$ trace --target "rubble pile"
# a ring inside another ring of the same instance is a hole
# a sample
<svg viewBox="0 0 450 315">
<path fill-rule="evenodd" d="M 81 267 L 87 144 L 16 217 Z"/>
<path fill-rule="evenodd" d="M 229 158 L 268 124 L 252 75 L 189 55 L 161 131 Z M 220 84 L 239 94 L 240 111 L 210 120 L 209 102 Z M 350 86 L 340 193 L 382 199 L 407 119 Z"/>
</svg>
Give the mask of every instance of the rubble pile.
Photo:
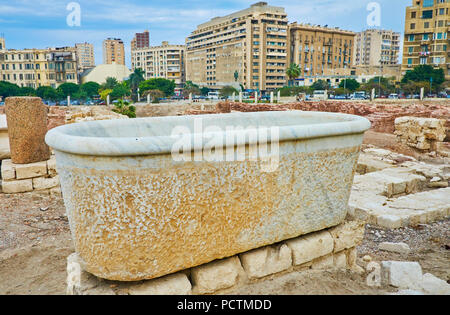
<svg viewBox="0 0 450 315">
<path fill-rule="evenodd" d="M 420 150 L 436 150 L 436 142 L 442 142 L 446 137 L 445 120 L 432 118 L 422 118 L 405 116 L 395 119 L 395 133 L 401 142 Z"/>
</svg>

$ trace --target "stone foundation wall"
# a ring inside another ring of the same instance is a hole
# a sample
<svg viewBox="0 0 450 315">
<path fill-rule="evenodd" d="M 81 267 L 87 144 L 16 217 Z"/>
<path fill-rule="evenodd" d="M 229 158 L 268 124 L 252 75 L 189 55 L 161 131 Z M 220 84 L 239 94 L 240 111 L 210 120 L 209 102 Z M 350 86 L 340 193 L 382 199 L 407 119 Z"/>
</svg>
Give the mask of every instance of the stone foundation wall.
<svg viewBox="0 0 450 315">
<path fill-rule="evenodd" d="M 10 159 L 6 160 L 2 160 L 1 167 L 1 191 L 6 194 L 29 192 L 35 190 L 50 190 L 59 191 L 59 178 L 56 171 L 56 161 L 53 155 L 49 160 L 40 162 L 25 164 L 14 164 Z"/>
<path fill-rule="evenodd" d="M 351 269 L 355 270 L 359 268 L 356 264 L 356 246 L 362 241 L 364 234 L 364 222 L 355 220 L 345 222 L 335 227 L 305 235 L 276 244 L 260 248 L 231 257 L 215 261 L 189 269 L 155 279 L 135 282 L 123 282 L 103 280 L 92 275 L 82 269 L 82 265 L 77 254 L 73 254 L 68 257 L 67 273 L 67 294 L 72 295 L 108 294 L 153 295 L 221 294 L 226 293 L 244 284 L 261 280 L 272 275 L 308 269 Z"/>
<path fill-rule="evenodd" d="M 441 119 L 410 117 L 406 116 L 395 119 L 395 133 L 400 141 L 412 147 L 422 150 L 430 151 L 431 150 L 436 151 L 437 147 L 436 142 L 442 142 L 446 137 L 445 120 Z"/>
</svg>

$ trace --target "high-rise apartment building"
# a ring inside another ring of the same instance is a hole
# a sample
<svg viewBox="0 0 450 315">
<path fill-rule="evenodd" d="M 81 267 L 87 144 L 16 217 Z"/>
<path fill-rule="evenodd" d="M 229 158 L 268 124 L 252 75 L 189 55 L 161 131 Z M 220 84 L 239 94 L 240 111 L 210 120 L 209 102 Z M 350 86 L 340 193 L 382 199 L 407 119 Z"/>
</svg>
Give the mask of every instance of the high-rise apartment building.
<svg viewBox="0 0 450 315">
<path fill-rule="evenodd" d="M 123 40 L 114 38 L 109 38 L 103 41 L 103 63 L 106 64 L 113 64 L 111 63 L 121 64 L 125 65 L 125 52 Z"/>
<path fill-rule="evenodd" d="M 430 65 L 434 67 L 443 69 L 447 80 L 450 79 L 449 35 L 448 33 L 450 25 L 450 0 L 412 0 L 412 6 L 406 7 L 405 30 L 403 50 L 402 72 L 405 73 L 418 65 Z"/>
<path fill-rule="evenodd" d="M 150 47 L 150 43 L 149 32 L 150 31 L 146 30 L 142 33 L 136 33 L 134 38 L 132 39 L 131 44 L 131 50 L 146 48 Z"/>
<path fill-rule="evenodd" d="M 5 41 L 4 37 L 0 37 L 0 51 L 2 51 L 6 50 L 5 45 Z"/>
<path fill-rule="evenodd" d="M 331 75 L 335 69 L 346 69 L 351 67 L 352 63 L 352 53 L 355 33 L 337 28 L 331 28 L 305 24 L 290 23 L 289 28 L 289 63 L 294 63 L 299 65 L 301 72 L 300 77 L 305 77 L 325 75 Z"/>
<path fill-rule="evenodd" d="M 16 84 L 22 87 L 28 87 L 37 88 L 41 86 L 51 86 L 55 88 L 61 84 L 67 82 L 74 83 L 78 83 L 76 49 L 73 47 L 62 47 L 60 48 L 32 49 L 16 50 L 12 49 L 0 51 L 0 80 Z"/>
<path fill-rule="evenodd" d="M 400 41 L 400 33 L 389 30 L 369 29 L 356 34 L 354 49 L 354 65 L 359 66 L 373 66 L 394 65 L 399 63 Z"/>
<path fill-rule="evenodd" d="M 271 90 L 284 86 L 286 81 L 285 73 L 287 62 L 287 35 L 288 21 L 284 8 L 271 6 L 264 2 L 258 2 L 247 9 L 222 17 L 217 17 L 206 23 L 199 25 L 186 40 L 186 79 L 199 85 L 208 87 L 212 89 L 219 89 L 224 86 L 229 85 L 239 86 L 240 83 L 247 89 L 252 89 L 264 91 Z"/>
<path fill-rule="evenodd" d="M 84 42 L 86 43 L 81 43 L 75 44 L 75 47 L 77 51 L 77 56 L 78 60 L 77 60 L 79 71 L 82 72 L 85 70 L 95 67 L 94 47 L 93 44 L 91 44 Z"/>
<path fill-rule="evenodd" d="M 178 88 L 182 88 L 185 81 L 185 45 L 170 45 L 166 40 L 159 46 L 152 46 L 147 48 L 133 49 L 131 54 L 132 64 L 132 71 L 139 68 L 143 70 L 144 72 L 145 79 L 158 78 L 162 78 L 174 80 Z"/>
</svg>

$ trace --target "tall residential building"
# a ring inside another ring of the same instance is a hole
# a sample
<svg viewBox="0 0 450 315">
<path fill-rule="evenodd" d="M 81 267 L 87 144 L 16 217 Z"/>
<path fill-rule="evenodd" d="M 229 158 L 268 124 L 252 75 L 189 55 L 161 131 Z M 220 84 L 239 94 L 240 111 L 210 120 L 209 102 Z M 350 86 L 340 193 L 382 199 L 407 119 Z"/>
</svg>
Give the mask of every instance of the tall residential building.
<svg viewBox="0 0 450 315">
<path fill-rule="evenodd" d="M 228 85 L 232 85 L 238 87 L 240 83 L 247 89 L 254 89 L 263 91 L 276 89 L 285 85 L 286 79 L 285 71 L 287 62 L 287 16 L 284 9 L 280 7 L 268 6 L 266 2 L 258 2 L 247 9 L 222 17 L 217 17 L 206 23 L 199 25 L 186 40 L 186 79 L 199 85 L 215 89 Z"/>
<path fill-rule="evenodd" d="M 415 66 L 427 64 L 437 68 L 443 69 L 447 80 L 450 79 L 450 68 L 449 39 L 448 32 L 450 25 L 450 0 L 412 0 L 412 6 L 406 8 L 405 30 L 403 52 L 402 72 L 405 73 L 409 70 L 412 70 Z"/>
<path fill-rule="evenodd" d="M 373 66 L 394 65 L 399 63 L 400 41 L 400 33 L 389 30 L 369 29 L 356 34 L 354 49 L 354 65 L 359 66 Z"/>
<path fill-rule="evenodd" d="M 75 44 L 75 47 L 77 51 L 78 65 L 79 71 L 82 72 L 85 70 L 95 67 L 94 47 L 93 44 L 91 44 L 84 42 L 86 43 L 81 43 Z"/>
<path fill-rule="evenodd" d="M 160 46 L 153 46 L 146 48 L 134 49 L 131 54 L 132 62 L 132 71 L 138 68 L 142 69 L 145 73 L 145 79 L 156 78 L 162 78 L 174 80 L 178 88 L 183 87 L 185 80 L 185 45 L 170 45 L 167 41 L 163 41 Z"/>
<path fill-rule="evenodd" d="M 55 88 L 61 84 L 67 82 L 74 83 L 78 83 L 77 68 L 77 62 L 76 51 L 74 47 L 62 47 L 60 48 L 32 49 L 16 50 L 12 49 L 0 51 L 0 80 L 7 81 L 22 87 L 28 87 L 37 88 L 41 86 L 51 86 Z"/>
<path fill-rule="evenodd" d="M 289 63 L 294 63 L 300 66 L 301 73 L 300 77 L 306 77 L 337 74 L 333 72 L 337 69 L 347 69 L 351 67 L 352 63 L 352 53 L 355 33 L 337 28 L 331 28 L 305 24 L 290 23 L 289 28 Z"/>
<path fill-rule="evenodd" d="M 122 40 L 120 39 L 113 38 L 109 38 L 103 41 L 103 63 L 106 64 L 113 64 L 111 63 L 121 64 L 125 65 L 125 55 L 124 44 Z"/>
<path fill-rule="evenodd" d="M 134 38 L 132 39 L 131 44 L 131 50 L 132 50 L 151 47 L 150 46 L 149 32 L 150 31 L 146 30 L 142 33 L 136 33 Z"/>
<path fill-rule="evenodd" d="M 5 45 L 5 39 L 2 37 L 0 37 L 0 51 L 2 51 L 6 50 Z"/>
</svg>

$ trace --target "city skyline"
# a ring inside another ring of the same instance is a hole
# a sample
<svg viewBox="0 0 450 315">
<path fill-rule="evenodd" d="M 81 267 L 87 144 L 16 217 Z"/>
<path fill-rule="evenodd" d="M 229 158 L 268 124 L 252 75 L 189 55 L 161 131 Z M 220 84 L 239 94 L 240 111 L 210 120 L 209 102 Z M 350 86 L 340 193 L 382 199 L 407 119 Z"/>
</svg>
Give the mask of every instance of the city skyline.
<svg viewBox="0 0 450 315">
<path fill-rule="evenodd" d="M 197 0 L 177 1 L 162 4 L 152 1 L 135 0 L 122 3 L 116 0 L 83 0 L 77 1 L 81 9 L 81 25 L 70 27 L 65 20 L 71 12 L 66 8 L 70 1 L 31 0 L 13 0 L 6 4 L 0 4 L 0 34 L 3 33 L 6 39 L 6 48 L 11 49 L 37 48 L 70 46 L 85 41 L 94 44 L 96 64 L 102 64 L 102 41 L 109 37 L 121 38 L 125 43 L 126 66 L 131 67 L 130 43 L 136 33 L 148 29 L 150 33 L 150 45 L 155 46 L 166 40 L 176 44 L 184 44 L 186 38 L 197 25 L 208 21 L 217 16 L 222 16 L 241 10 L 258 1 L 217 1 L 205 3 Z M 279 0 L 267 1 L 269 5 L 285 7 L 290 22 L 310 23 L 359 32 L 371 27 L 367 23 L 367 17 L 370 13 L 366 6 L 373 1 L 357 1 L 345 0 L 341 1 L 317 0 L 312 5 L 310 1 L 299 0 L 295 3 Z M 380 28 L 400 32 L 403 38 L 405 8 L 411 4 L 410 0 L 391 1 L 380 0 L 381 18 Z"/>
</svg>

